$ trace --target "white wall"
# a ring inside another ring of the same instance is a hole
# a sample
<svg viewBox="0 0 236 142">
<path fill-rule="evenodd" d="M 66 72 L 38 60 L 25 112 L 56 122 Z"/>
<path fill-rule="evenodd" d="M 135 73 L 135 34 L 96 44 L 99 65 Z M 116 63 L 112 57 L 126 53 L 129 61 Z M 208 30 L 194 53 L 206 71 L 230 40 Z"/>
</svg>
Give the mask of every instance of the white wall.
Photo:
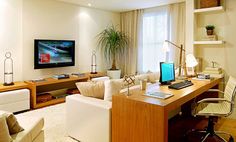
<svg viewBox="0 0 236 142">
<path fill-rule="evenodd" d="M 23 79 L 25 80 L 42 77 L 46 77 L 50 76 L 54 74 L 66 73 L 79 72 L 89 72 L 91 63 L 91 56 L 92 50 L 96 48 L 96 35 L 100 32 L 107 26 L 112 24 L 117 25 L 120 21 L 119 13 L 115 13 L 94 9 L 82 7 L 76 6 L 78 5 L 69 4 L 52 0 L 23 0 L 23 66 Z M 60 68 L 46 69 L 34 70 L 34 49 L 34 39 L 69 39 L 76 40 L 76 65 L 73 67 L 66 67 Z M 98 70 L 104 70 L 104 65 L 98 53 Z"/>
<path fill-rule="evenodd" d="M 10 52 L 12 53 L 12 57 L 14 61 L 14 80 L 22 80 L 22 27 L 21 21 L 22 19 L 22 1 L 20 0 L 0 0 L 0 82 L 3 82 L 4 78 L 4 64 L 5 54 L 6 52 Z"/>
</svg>

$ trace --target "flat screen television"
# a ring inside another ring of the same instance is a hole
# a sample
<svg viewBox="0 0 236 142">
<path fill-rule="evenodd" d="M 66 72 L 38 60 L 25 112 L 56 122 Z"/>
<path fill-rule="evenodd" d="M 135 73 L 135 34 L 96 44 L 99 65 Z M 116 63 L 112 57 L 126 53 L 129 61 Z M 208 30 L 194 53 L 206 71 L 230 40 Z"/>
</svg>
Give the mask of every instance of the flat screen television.
<svg viewBox="0 0 236 142">
<path fill-rule="evenodd" d="M 35 39 L 34 44 L 34 67 L 35 69 L 50 68 L 58 67 L 73 66 L 75 65 L 75 41 L 73 40 L 47 40 Z"/>
</svg>

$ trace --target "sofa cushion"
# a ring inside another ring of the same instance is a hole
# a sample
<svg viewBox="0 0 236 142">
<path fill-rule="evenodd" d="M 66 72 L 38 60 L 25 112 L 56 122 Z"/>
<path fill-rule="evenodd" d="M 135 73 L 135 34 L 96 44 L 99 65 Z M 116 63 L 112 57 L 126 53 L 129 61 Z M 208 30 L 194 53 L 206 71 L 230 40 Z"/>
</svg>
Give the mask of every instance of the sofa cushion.
<svg viewBox="0 0 236 142">
<path fill-rule="evenodd" d="M 24 130 L 19 124 L 15 116 L 14 115 L 14 114 L 8 112 L 2 111 L 0 111 L 0 114 L 5 115 L 6 119 L 6 121 L 10 135 L 18 133 Z"/>
<path fill-rule="evenodd" d="M 100 77 L 92 78 L 91 81 L 105 81 L 111 79 L 107 76 L 102 76 L 104 77 Z"/>
<path fill-rule="evenodd" d="M 4 114 L 0 114 L 0 142 L 11 142 L 12 140 L 12 139 L 9 133 L 8 127 L 6 121 L 6 116 Z"/>
<path fill-rule="evenodd" d="M 13 114 L 8 114 L 6 121 L 7 119 L 7 123 L 10 135 L 18 133 L 24 130 L 19 124 L 16 118 Z"/>
<path fill-rule="evenodd" d="M 155 83 L 159 80 L 160 74 L 159 72 L 150 72 L 146 74 L 148 75 L 148 81 L 152 83 Z"/>
<path fill-rule="evenodd" d="M 139 74 L 141 75 L 136 75 L 135 78 L 135 85 L 140 85 L 140 81 L 143 80 L 147 80 L 147 82 L 149 78 L 148 74 Z"/>
<path fill-rule="evenodd" d="M 30 142 L 34 140 L 41 132 L 43 128 L 44 124 L 44 122 L 43 118 L 33 117 L 27 117 L 27 118 L 24 116 L 16 116 L 17 119 L 19 123 L 24 129 L 25 130 L 17 134 L 11 135 L 14 141 L 17 142 Z"/>
<path fill-rule="evenodd" d="M 102 99 L 104 98 L 104 82 L 102 81 L 92 81 L 88 82 L 77 82 L 76 85 L 79 90 L 81 94 L 82 95 L 84 96 L 97 98 Z"/>
<path fill-rule="evenodd" d="M 112 101 L 112 95 L 114 95 L 120 93 L 121 87 L 122 89 L 123 81 L 122 79 L 111 79 L 113 80 L 108 80 L 104 82 L 105 87 L 104 100 L 108 101 Z"/>
</svg>

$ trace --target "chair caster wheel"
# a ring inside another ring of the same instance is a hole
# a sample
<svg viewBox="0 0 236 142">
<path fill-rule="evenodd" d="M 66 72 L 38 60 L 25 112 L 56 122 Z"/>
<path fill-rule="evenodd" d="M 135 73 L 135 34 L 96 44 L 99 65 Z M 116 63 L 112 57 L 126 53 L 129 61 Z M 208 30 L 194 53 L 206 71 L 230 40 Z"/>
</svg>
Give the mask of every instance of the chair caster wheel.
<svg viewBox="0 0 236 142">
<path fill-rule="evenodd" d="M 234 142 L 234 138 L 231 136 L 230 135 L 229 142 Z"/>
</svg>

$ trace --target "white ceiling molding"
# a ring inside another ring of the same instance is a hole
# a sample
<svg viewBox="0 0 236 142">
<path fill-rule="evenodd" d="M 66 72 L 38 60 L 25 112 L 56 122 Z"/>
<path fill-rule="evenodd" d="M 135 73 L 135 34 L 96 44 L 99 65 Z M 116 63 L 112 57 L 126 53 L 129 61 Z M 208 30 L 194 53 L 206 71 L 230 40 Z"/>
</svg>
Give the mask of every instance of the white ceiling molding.
<svg viewBox="0 0 236 142">
<path fill-rule="evenodd" d="M 147 8 L 164 5 L 181 2 L 186 1 L 184 0 L 59 0 L 57 1 L 61 1 L 78 5 L 88 7 L 92 7 L 94 8 L 106 10 L 116 12 L 121 12 L 133 10 L 138 9 L 142 9 Z"/>
</svg>

